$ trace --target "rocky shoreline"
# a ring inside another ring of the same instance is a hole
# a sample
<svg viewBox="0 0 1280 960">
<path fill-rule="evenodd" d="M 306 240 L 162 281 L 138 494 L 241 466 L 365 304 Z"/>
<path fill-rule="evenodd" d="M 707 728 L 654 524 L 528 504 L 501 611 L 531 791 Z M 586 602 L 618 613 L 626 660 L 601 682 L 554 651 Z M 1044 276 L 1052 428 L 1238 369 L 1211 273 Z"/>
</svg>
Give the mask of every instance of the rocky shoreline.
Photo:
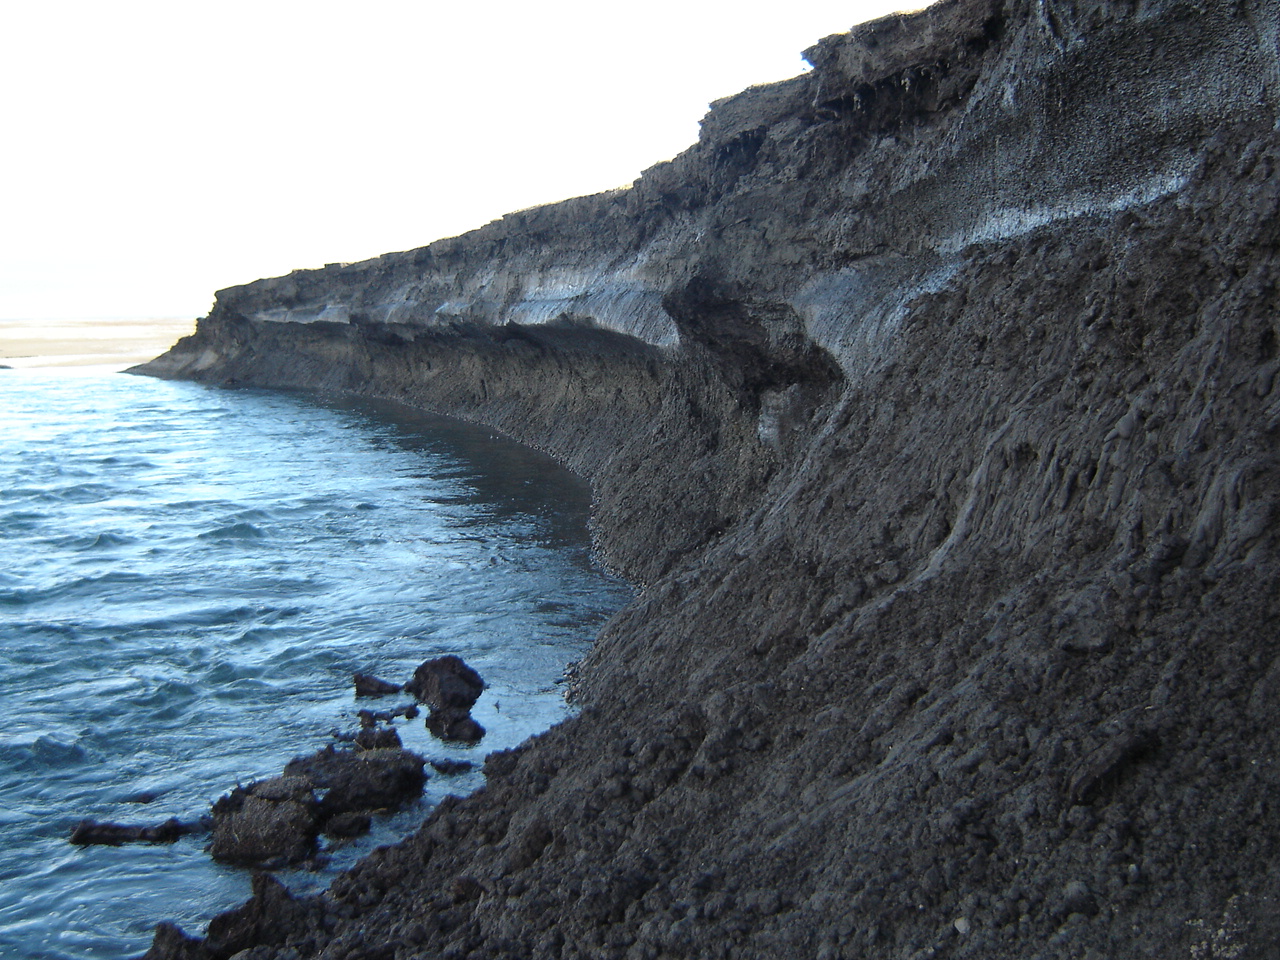
<svg viewBox="0 0 1280 960">
<path fill-rule="evenodd" d="M 438 774 L 451 775 L 471 770 L 471 761 L 426 758 L 405 748 L 393 722 L 400 717 L 410 722 L 421 715 L 417 702 L 427 705 L 426 728 L 440 741 L 474 745 L 484 738 L 484 729 L 469 713 L 487 685 L 477 672 L 454 654 L 423 661 L 407 684 L 399 685 L 359 672 L 352 677 L 356 698 L 378 698 L 402 692 L 412 695 L 416 702 L 385 711 L 358 710 L 359 731 L 348 733 L 332 731 L 333 742 L 309 755 L 294 757 L 278 775 L 237 786 L 213 803 L 209 815 L 188 823 L 172 818 L 158 824 L 123 824 L 85 819 L 74 827 L 68 841 L 76 846 L 120 846 L 126 844 L 170 844 L 190 834 L 212 835 L 206 850 L 216 862 L 268 870 L 306 863 L 317 869 L 328 860 L 317 843 L 322 835 L 339 844 L 369 832 L 374 814 L 394 812 L 422 796 L 427 777 L 424 769 L 429 763 Z M 135 801 L 148 804 L 156 797 L 143 793 Z"/>
<path fill-rule="evenodd" d="M 1280 940 L 1276 788 L 1280 695 L 1276 538 L 1280 240 L 1280 10 L 1272 3 L 953 0 L 826 39 L 807 52 L 812 72 L 715 103 L 691 149 L 623 190 L 514 214 L 469 234 L 412 251 L 224 289 L 196 332 L 139 373 L 382 397 L 482 423 L 549 452 L 593 482 L 597 550 L 641 591 L 603 630 L 575 681 L 580 714 L 513 751 L 490 755 L 481 792 L 441 804 L 414 836 L 372 855 L 317 897 L 297 898 L 263 875 L 250 902 L 196 938 L 163 925 L 147 958 L 618 958 L 732 957 L 1267 958 Z"/>
</svg>

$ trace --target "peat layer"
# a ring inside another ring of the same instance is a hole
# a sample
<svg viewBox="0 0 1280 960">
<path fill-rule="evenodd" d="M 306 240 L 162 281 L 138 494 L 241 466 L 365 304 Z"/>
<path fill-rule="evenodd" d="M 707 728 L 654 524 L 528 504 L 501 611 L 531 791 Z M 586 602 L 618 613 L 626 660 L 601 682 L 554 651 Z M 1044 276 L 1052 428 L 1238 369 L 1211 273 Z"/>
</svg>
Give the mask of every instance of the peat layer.
<svg viewBox="0 0 1280 960">
<path fill-rule="evenodd" d="M 415 836 L 372 856 L 319 897 L 294 899 L 265 875 L 247 906 L 217 919 L 202 939 L 162 926 L 151 958 L 849 958 L 1265 958 L 1280 947 L 1280 604 L 1277 528 L 1280 342 L 1278 338 L 1280 13 L 1272 0 L 958 0 L 825 39 L 807 52 L 812 72 L 714 103 L 697 145 L 622 190 L 513 214 L 466 235 L 416 250 L 224 289 L 196 334 L 142 370 L 152 375 L 378 395 L 486 424 L 548 451 L 593 481 L 599 555 L 639 586 L 638 597 L 606 626 L 578 673 L 579 716 L 486 764 L 487 788 L 439 807 Z"/>
</svg>

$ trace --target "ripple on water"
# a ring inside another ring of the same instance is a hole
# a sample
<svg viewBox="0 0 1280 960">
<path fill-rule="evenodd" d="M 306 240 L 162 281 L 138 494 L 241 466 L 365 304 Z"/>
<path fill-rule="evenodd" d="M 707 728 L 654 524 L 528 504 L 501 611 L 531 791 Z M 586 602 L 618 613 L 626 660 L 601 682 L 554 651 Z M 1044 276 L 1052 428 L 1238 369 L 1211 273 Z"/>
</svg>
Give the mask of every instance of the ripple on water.
<svg viewBox="0 0 1280 960">
<path fill-rule="evenodd" d="M 267 534 L 264 529 L 252 523 L 244 521 L 239 521 L 231 524 L 224 525 L 200 534 L 201 539 L 220 540 L 253 540 L 266 538 Z"/>
<path fill-rule="evenodd" d="M 201 695 L 195 684 L 181 680 L 164 679 L 160 680 L 144 680 L 142 689 L 128 697 L 129 712 L 148 711 L 149 719 L 156 720 L 176 718 L 183 714 L 187 706 L 199 699 Z"/>
<path fill-rule="evenodd" d="M 0 602 L 16 606 L 25 605 L 34 605 L 53 602 L 64 603 L 86 600 L 101 602 L 117 599 L 131 586 L 145 583 L 149 578 L 144 574 L 127 571 L 114 571 L 96 575 L 67 577 L 46 585 L 0 591 Z M 40 546 L 50 547 L 49 541 L 43 541 Z"/>
<path fill-rule="evenodd" d="M 42 735 L 27 743 L 0 742 L 0 764 L 15 772 L 28 773 L 40 771 L 54 771 L 85 763 L 88 759 L 88 755 L 81 743 L 74 741 L 69 742 L 50 735 Z"/>
</svg>

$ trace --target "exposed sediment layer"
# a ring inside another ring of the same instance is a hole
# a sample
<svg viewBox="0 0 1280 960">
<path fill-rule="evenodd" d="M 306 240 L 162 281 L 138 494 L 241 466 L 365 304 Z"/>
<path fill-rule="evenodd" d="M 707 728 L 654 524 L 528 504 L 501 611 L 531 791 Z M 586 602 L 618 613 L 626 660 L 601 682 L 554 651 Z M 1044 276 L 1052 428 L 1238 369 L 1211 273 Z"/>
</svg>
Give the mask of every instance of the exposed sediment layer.
<svg viewBox="0 0 1280 960">
<path fill-rule="evenodd" d="M 1276 535 L 1280 263 L 1277 4 L 959 0 L 826 39 L 808 52 L 812 73 L 715 103 L 697 145 L 626 190 L 517 213 L 472 233 L 420 249 L 224 290 L 196 334 L 144 369 L 149 374 L 382 395 L 491 425 L 557 456 L 593 481 L 601 555 L 644 589 L 605 629 L 579 672 L 581 715 L 488 764 L 485 790 L 437 809 L 417 835 L 370 858 L 318 898 L 294 900 L 264 879 L 251 902 L 193 941 L 166 927 L 152 957 L 612 957 L 1271 957 L 1280 938 L 1280 825 L 1275 814 L 1280 696 Z"/>
</svg>

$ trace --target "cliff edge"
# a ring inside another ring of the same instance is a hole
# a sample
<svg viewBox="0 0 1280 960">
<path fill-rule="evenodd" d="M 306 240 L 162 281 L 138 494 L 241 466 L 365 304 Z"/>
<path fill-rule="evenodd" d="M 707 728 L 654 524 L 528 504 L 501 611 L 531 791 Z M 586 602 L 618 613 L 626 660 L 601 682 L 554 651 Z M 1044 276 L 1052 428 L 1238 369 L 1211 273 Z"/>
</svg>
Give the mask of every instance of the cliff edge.
<svg viewBox="0 0 1280 960">
<path fill-rule="evenodd" d="M 425 248 L 224 289 L 194 335 L 139 370 L 153 375 L 380 395 L 489 425 L 550 452 L 593 481 L 598 551 L 642 589 L 602 632 L 578 675 L 579 716 L 486 763 L 486 789 L 440 806 L 412 838 L 376 853 L 318 897 L 296 898 L 264 876 L 246 906 L 217 918 L 201 939 L 162 925 L 148 958 L 168 958 L 823 958 L 1269 958 L 1279 942 L 1280 606 L 1277 554 L 1280 224 L 1280 6 L 1272 0 L 947 0 L 825 39 L 806 52 L 812 72 L 714 103 L 697 144 L 626 189 L 525 211 Z"/>
</svg>

